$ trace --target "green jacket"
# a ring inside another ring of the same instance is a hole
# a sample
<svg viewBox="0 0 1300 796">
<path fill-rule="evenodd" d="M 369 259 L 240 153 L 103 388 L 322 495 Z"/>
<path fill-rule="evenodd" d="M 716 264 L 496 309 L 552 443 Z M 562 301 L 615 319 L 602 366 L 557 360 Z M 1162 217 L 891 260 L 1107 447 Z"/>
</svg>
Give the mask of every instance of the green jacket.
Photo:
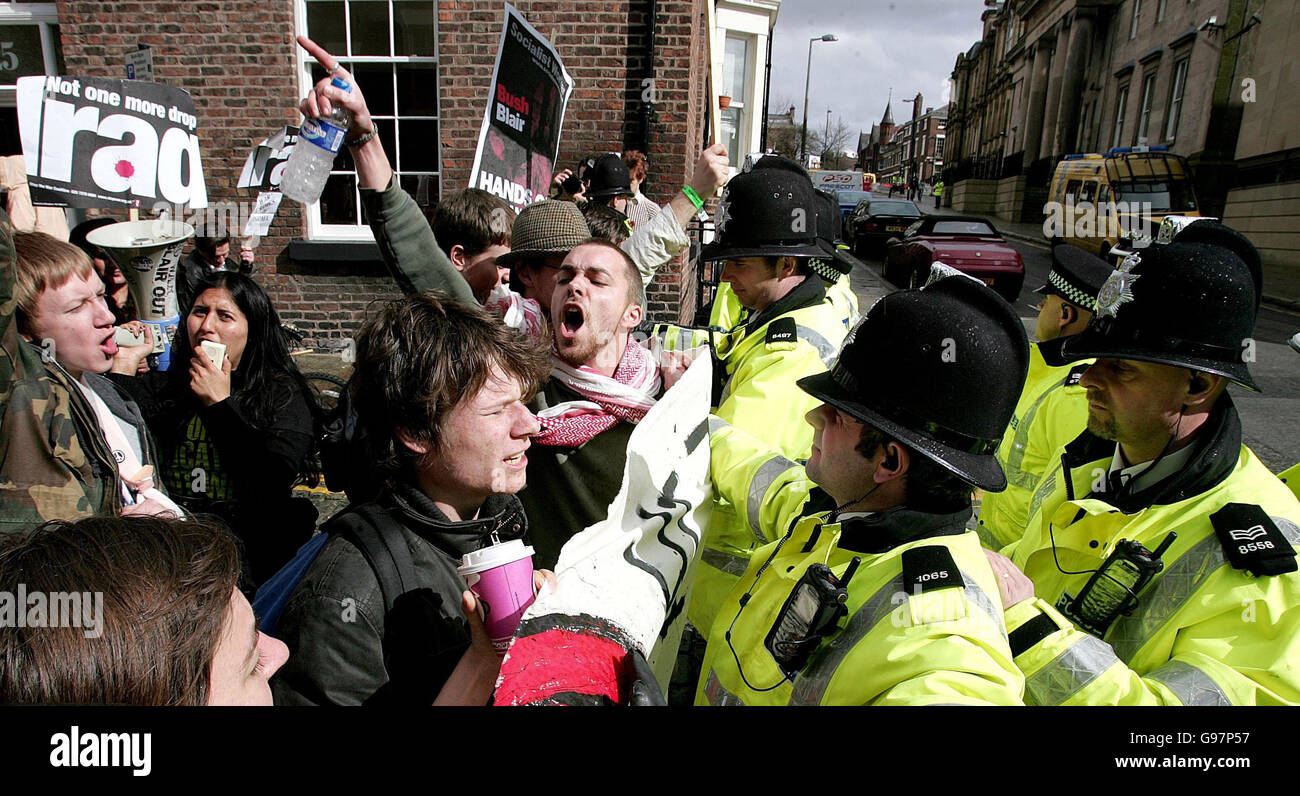
<svg viewBox="0 0 1300 796">
<path fill-rule="evenodd" d="M 938 516 L 899 507 L 830 524 L 825 513 L 804 514 L 812 487 L 801 467 L 774 457 L 758 441 L 736 429 L 713 422 L 711 474 L 718 490 L 759 521 L 769 539 L 789 538 L 756 549 L 743 576 L 726 598 L 711 630 L 696 698 L 696 705 L 812 705 L 1021 704 L 1024 677 L 1012 662 L 995 578 L 975 534 L 963 530 L 970 511 Z M 862 563 L 848 584 L 847 615 L 791 681 L 786 681 L 765 641 L 796 584 L 812 564 L 826 564 L 838 579 L 855 556 Z"/>
<path fill-rule="evenodd" d="M 39 347 L 22 340 L 17 327 L 16 260 L 8 218 L 0 210 L 0 532 L 18 532 L 50 519 L 73 519 L 97 513 L 116 514 L 121 510 L 121 483 L 116 464 L 88 403 L 68 373 Z"/>
<path fill-rule="evenodd" d="M 1258 575 L 1234 558 L 1236 539 L 1257 539 L 1271 523 L 1280 534 L 1273 550 L 1300 543 L 1300 502 L 1241 442 L 1240 422 L 1226 394 L 1199 434 L 1198 449 L 1184 469 L 1139 493 L 1112 495 L 1091 490 L 1109 466 L 1115 445 L 1086 432 L 1066 447 L 1061 463 L 1040 485 L 1027 534 L 1006 551 L 1034 584 L 1036 598 L 1014 605 L 1006 615 L 1017 664 L 1025 672 L 1027 704 L 1112 705 L 1248 705 L 1300 704 L 1300 572 Z M 1065 607 L 1122 540 L 1133 540 L 1154 551 L 1171 532 L 1178 536 L 1162 557 L 1163 568 L 1138 595 L 1137 605 L 1094 636 L 1065 617 Z"/>
<path fill-rule="evenodd" d="M 1030 346 L 1030 362 L 1024 390 L 996 455 L 1009 481 L 1006 490 L 1000 493 L 984 492 L 976 530 L 989 549 L 997 550 L 1020 538 L 1028 521 L 1029 505 L 1033 491 L 1042 477 L 1059 459 L 1059 450 L 1086 429 L 1088 412 L 1086 389 L 1077 383 L 1088 364 L 1052 368 L 1044 362 L 1038 346 Z"/>
</svg>

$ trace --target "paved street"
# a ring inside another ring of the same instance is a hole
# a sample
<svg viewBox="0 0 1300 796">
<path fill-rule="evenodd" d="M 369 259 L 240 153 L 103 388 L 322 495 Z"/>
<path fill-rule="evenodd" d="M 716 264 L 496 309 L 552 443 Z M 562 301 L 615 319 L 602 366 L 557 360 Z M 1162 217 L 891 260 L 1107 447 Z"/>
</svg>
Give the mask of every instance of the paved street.
<svg viewBox="0 0 1300 796">
<path fill-rule="evenodd" d="M 1231 391 L 1241 416 L 1247 445 L 1276 473 L 1300 461 L 1300 356 L 1287 345 L 1287 339 L 1300 330 L 1300 316 L 1264 306 L 1256 327 L 1257 359 L 1250 367 L 1262 392 L 1256 393 L 1234 386 Z M 1025 239 L 1033 237 L 1033 225 L 1007 223 L 993 217 L 991 222 L 1021 254 L 1026 268 L 1025 283 L 1015 307 L 1032 336 L 1038 296 L 1033 290 L 1043 284 L 1050 266 L 1050 253 L 1046 243 Z M 855 269 L 851 283 L 860 300 L 863 313 L 877 298 L 896 289 L 881 277 L 882 258 L 866 259 L 867 270 Z M 917 204 L 927 213 L 933 212 L 933 198 L 927 197 Z"/>
</svg>

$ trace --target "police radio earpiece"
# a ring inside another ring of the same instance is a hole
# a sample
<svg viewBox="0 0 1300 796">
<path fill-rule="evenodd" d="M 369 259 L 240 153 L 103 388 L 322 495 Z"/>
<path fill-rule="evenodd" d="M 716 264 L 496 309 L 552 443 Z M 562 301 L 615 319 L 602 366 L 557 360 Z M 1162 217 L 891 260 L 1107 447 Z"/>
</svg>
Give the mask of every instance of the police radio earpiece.
<svg viewBox="0 0 1300 796">
<path fill-rule="evenodd" d="M 881 464 L 888 470 L 894 470 L 898 468 L 899 462 L 897 452 L 889 451 Z"/>
<path fill-rule="evenodd" d="M 1192 393 L 1199 393 L 1208 389 L 1209 385 L 1203 376 L 1199 374 L 1196 374 L 1191 377 L 1189 386 Z"/>
</svg>

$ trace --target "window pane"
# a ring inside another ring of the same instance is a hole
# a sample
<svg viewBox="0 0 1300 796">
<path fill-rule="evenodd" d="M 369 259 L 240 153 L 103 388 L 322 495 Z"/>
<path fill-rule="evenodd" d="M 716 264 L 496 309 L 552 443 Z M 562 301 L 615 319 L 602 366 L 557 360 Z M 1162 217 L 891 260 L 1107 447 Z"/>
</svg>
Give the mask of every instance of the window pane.
<svg viewBox="0 0 1300 796">
<path fill-rule="evenodd" d="M 351 24 L 352 55 L 390 56 L 388 3 L 384 0 L 376 2 L 368 2 L 354 0 L 349 4 Z"/>
<path fill-rule="evenodd" d="M 325 224 L 340 224 L 351 225 L 357 223 L 356 177 L 350 174 L 332 174 L 327 181 L 320 200 L 321 221 Z"/>
<path fill-rule="evenodd" d="M 431 210 L 436 206 L 439 196 L 439 176 L 423 174 L 419 175 L 404 174 L 399 177 L 399 183 L 403 190 L 413 197 L 422 209 Z"/>
<path fill-rule="evenodd" d="M 403 172 L 414 171 L 435 171 L 439 170 L 438 155 L 438 121 L 402 120 L 399 124 L 401 144 L 398 160 L 398 170 Z"/>
<path fill-rule="evenodd" d="M 388 64 L 358 64 L 352 71 L 363 94 L 371 114 L 378 116 L 394 116 L 392 76 L 392 66 Z"/>
<path fill-rule="evenodd" d="M 307 35 L 329 52 L 337 56 L 346 54 L 346 43 L 344 9 L 344 2 L 322 2 L 318 0 L 307 0 Z"/>
<path fill-rule="evenodd" d="M 409 65 L 398 64 L 396 68 L 397 100 L 404 116 L 437 116 L 437 92 L 438 88 L 437 65 L 433 64 Z"/>
<path fill-rule="evenodd" d="M 38 25 L 13 25 L 0 27 L 0 84 L 13 85 L 19 76 L 40 75 L 45 73 Z"/>
<path fill-rule="evenodd" d="M 745 98 L 747 59 L 747 40 L 739 38 L 728 37 L 725 42 L 724 61 L 724 73 L 721 85 L 722 93 L 728 93 L 736 102 L 743 102 Z"/>
<path fill-rule="evenodd" d="M 380 140 L 386 153 L 388 153 L 392 158 L 396 158 L 397 147 L 396 149 L 395 123 L 390 120 L 375 121 L 375 127 L 377 131 L 377 136 Z"/>
<path fill-rule="evenodd" d="M 397 0 L 393 3 L 394 25 L 394 54 L 400 56 L 434 56 L 436 52 L 436 39 L 434 27 L 434 9 L 431 0 Z"/>
</svg>

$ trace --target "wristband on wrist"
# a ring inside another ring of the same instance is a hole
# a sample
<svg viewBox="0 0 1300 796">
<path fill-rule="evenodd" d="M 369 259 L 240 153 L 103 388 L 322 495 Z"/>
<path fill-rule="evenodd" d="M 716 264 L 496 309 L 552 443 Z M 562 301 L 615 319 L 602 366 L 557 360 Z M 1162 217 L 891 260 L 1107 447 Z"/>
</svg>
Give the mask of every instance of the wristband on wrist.
<svg viewBox="0 0 1300 796">
<path fill-rule="evenodd" d="M 703 209 L 704 201 L 696 191 L 691 186 L 687 185 L 682 188 L 682 192 L 692 203 L 697 210 Z"/>
<path fill-rule="evenodd" d="M 357 139 L 352 141 L 345 141 L 345 144 L 349 147 L 358 147 L 368 142 L 376 136 L 377 128 L 372 126 L 369 132 Z"/>
</svg>

